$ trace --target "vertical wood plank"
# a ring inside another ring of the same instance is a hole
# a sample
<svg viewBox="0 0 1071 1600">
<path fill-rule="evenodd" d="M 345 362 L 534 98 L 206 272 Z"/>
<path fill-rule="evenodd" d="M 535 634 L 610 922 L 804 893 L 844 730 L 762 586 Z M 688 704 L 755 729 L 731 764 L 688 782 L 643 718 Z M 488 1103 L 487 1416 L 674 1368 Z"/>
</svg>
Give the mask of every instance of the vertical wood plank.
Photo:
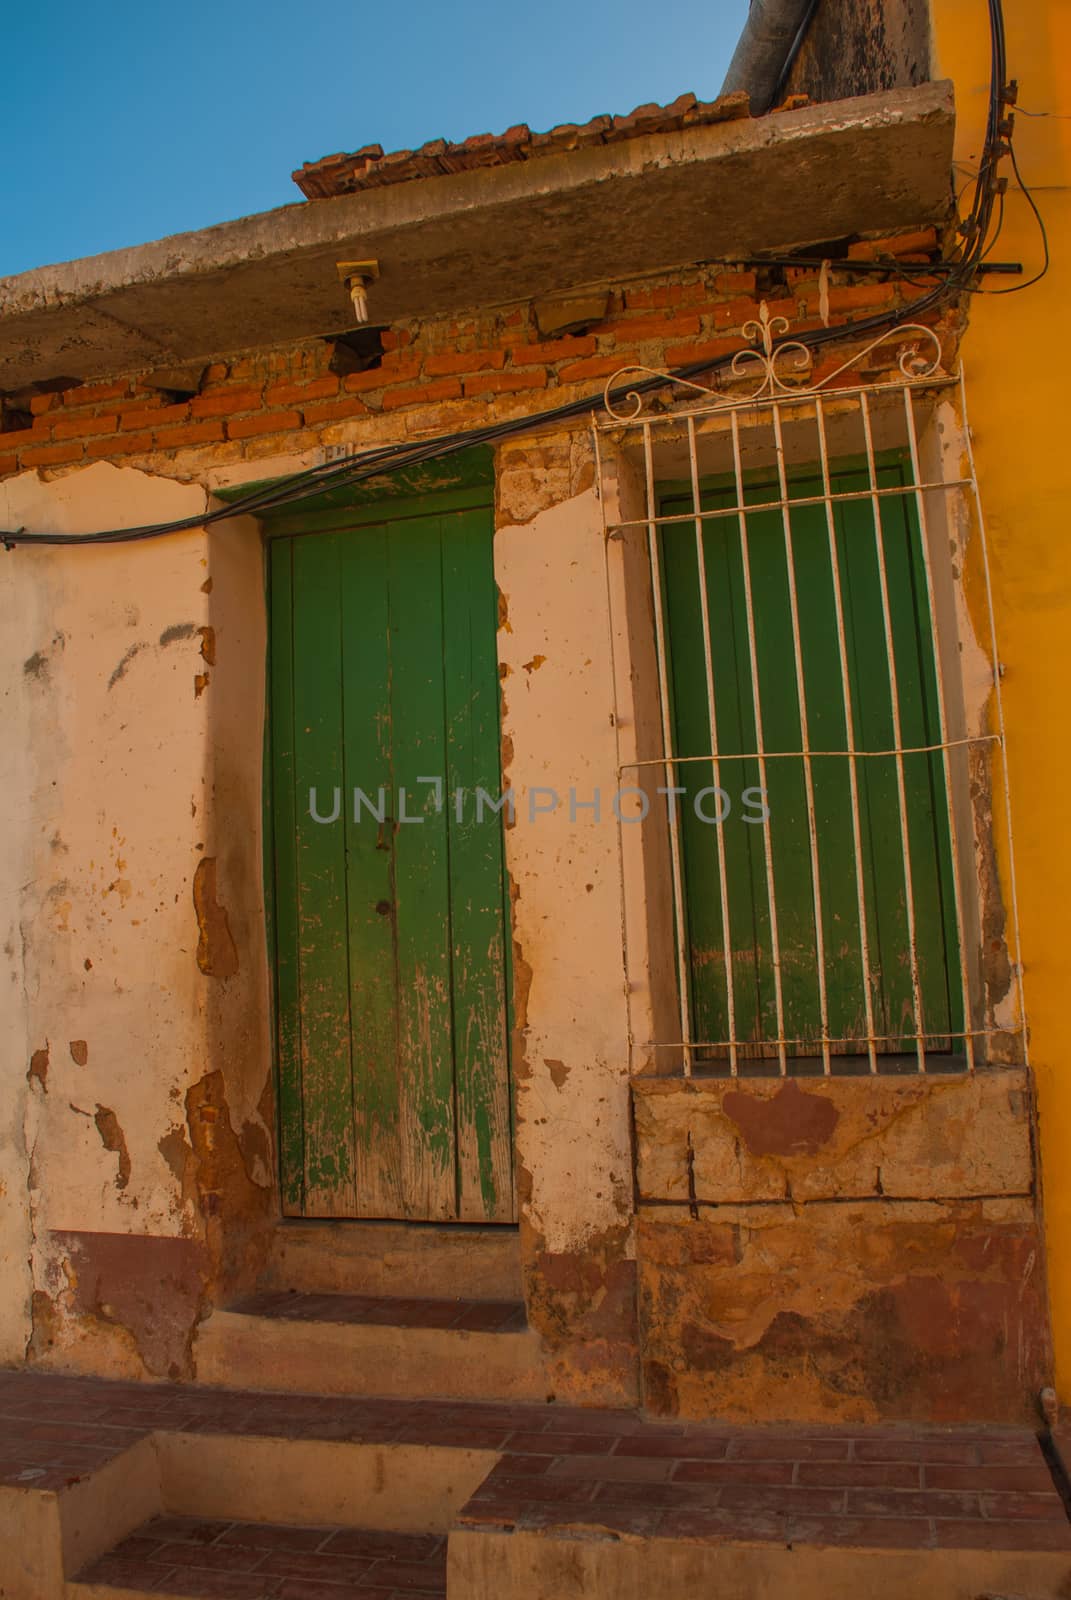
<svg viewBox="0 0 1071 1600">
<path fill-rule="evenodd" d="M 436 807 L 434 789 L 423 779 L 445 778 L 441 541 L 439 517 L 429 516 L 392 523 L 389 530 L 391 705 L 394 776 L 398 799 L 405 790 L 405 809 L 399 802 L 394 827 L 395 897 L 402 1136 L 406 1214 L 414 1218 L 449 1220 L 457 1217 L 456 1156 L 452 1026 L 448 840 L 445 802 Z"/>
<path fill-rule="evenodd" d="M 477 789 L 498 800 L 500 788 L 499 693 L 495 639 L 497 603 L 493 577 L 491 512 L 480 510 L 443 516 L 443 586 L 447 799 L 451 919 L 453 1030 L 457 1121 L 458 1215 L 461 1221 L 509 1222 L 514 1218 L 511 1105 L 506 1008 L 502 821 L 494 810 L 477 811 Z M 453 797 L 461 791 L 460 815 Z"/>
<path fill-rule="evenodd" d="M 866 898 L 872 970 L 873 1013 L 876 1033 L 885 1036 L 909 1035 L 902 1044 L 878 1044 L 881 1053 L 907 1053 L 914 1027 L 907 923 L 895 758 L 879 754 L 859 762 L 859 795 L 865 849 Z M 858 711 L 857 742 L 860 751 L 889 751 L 895 743 L 888 659 L 885 641 L 872 509 L 868 500 L 842 502 L 835 508 L 841 565 L 845 586 L 845 618 L 853 699 Z M 869 486 L 865 471 L 837 477 L 840 487 L 863 491 Z"/>
<path fill-rule="evenodd" d="M 821 1023 L 815 958 L 814 905 L 806 792 L 802 759 L 774 759 L 767 763 L 767 800 L 771 821 L 771 858 L 781 962 L 782 1004 L 786 1037 L 811 1041 L 809 1046 L 788 1048 L 789 1058 L 817 1054 Z M 756 645 L 765 747 L 770 751 L 800 752 L 802 735 L 794 659 L 789 581 L 781 512 L 761 512 L 748 515 Z M 776 1040 L 777 1010 L 771 945 L 761 965 L 763 1036 Z M 757 484 L 744 498 L 768 502 L 778 491 Z"/>
<path fill-rule="evenodd" d="M 277 1094 L 281 1198 L 283 1215 L 301 1215 L 304 1207 L 304 1140 L 301 1061 L 301 1006 L 299 972 L 299 922 L 296 850 L 292 542 L 278 539 L 270 545 L 270 717 L 272 858 L 274 873 L 274 898 Z"/>
<path fill-rule="evenodd" d="M 356 1216 L 395 1217 L 405 1215 L 398 1049 L 394 861 L 388 530 L 383 525 L 358 528 L 342 537 L 341 562 L 344 812 L 349 930 L 349 974 L 352 1033 L 353 1098 L 356 1163 Z M 370 804 L 355 798 L 354 790 L 361 790 Z"/>
<path fill-rule="evenodd" d="M 904 756 L 904 775 L 916 920 L 919 979 L 928 1049 L 947 1050 L 951 1047 L 949 1028 L 961 1026 L 962 1008 L 946 790 L 940 752 Z M 913 496 L 885 498 L 882 502 L 882 518 L 904 746 L 912 748 L 940 743 L 934 638 L 922 561 L 920 530 Z M 906 483 L 909 474 L 897 463 L 877 469 L 881 487 L 895 487 Z"/>
<path fill-rule="evenodd" d="M 341 613 L 339 535 L 296 539 L 293 551 L 294 603 L 294 685 L 296 812 L 302 1026 L 302 1075 L 305 1140 L 305 1212 L 309 1216 L 355 1215 L 355 1196 L 345 839 L 342 817 L 343 760 Z M 339 792 L 339 817 L 331 822 L 316 822 L 311 815 L 311 791 L 315 789 L 317 815 L 331 817 L 336 788 Z"/>
<path fill-rule="evenodd" d="M 861 949 L 849 763 L 846 757 L 833 756 L 813 761 L 813 782 L 826 965 L 827 1007 L 830 1034 L 834 1038 L 866 1040 L 865 975 Z M 812 750 L 847 751 L 848 721 L 843 691 L 837 631 L 833 569 L 829 551 L 828 524 L 822 505 L 793 508 L 792 524 L 808 723 Z M 794 481 L 793 493 L 803 496 L 822 495 L 821 477 Z M 846 1053 L 844 1046 L 833 1046 L 834 1055 Z"/>
</svg>

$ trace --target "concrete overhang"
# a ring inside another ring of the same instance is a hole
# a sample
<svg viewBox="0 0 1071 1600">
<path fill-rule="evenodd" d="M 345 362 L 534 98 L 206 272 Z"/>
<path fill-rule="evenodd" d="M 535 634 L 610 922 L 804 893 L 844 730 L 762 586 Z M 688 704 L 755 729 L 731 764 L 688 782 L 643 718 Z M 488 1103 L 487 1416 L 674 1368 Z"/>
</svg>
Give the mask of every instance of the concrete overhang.
<svg viewBox="0 0 1071 1600">
<path fill-rule="evenodd" d="M 349 298 L 335 268 L 340 260 L 375 258 L 382 274 L 369 293 L 372 321 L 381 324 L 513 301 L 699 262 L 785 251 L 831 239 L 940 220 L 948 213 L 954 120 L 952 86 L 940 82 L 772 115 L 656 134 L 540 158 L 299 204 L 143 245 L 0 279 L 0 392 L 58 379 L 87 380 L 348 331 L 353 326 Z"/>
</svg>

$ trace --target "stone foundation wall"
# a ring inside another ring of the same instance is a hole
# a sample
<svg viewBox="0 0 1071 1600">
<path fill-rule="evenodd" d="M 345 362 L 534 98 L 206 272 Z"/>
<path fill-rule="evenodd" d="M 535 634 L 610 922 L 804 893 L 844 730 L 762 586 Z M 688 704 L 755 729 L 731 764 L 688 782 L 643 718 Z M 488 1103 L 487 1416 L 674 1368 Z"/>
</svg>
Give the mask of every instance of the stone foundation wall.
<svg viewBox="0 0 1071 1600">
<path fill-rule="evenodd" d="M 800 1421 L 893 1419 L 1031 1421 L 1050 1367 L 1042 1251 L 1034 1196 L 1031 1095 L 1023 1070 L 991 1070 L 972 1077 L 764 1081 L 639 1079 L 633 1082 L 639 1210 L 637 1249 L 645 1403 L 664 1414 Z"/>
</svg>

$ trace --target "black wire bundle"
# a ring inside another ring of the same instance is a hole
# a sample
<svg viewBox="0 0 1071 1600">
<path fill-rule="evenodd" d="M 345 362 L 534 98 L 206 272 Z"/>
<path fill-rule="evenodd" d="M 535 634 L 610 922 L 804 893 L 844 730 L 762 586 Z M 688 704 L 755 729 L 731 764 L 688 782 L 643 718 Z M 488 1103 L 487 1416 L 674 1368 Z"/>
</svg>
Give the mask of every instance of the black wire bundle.
<svg viewBox="0 0 1071 1600">
<path fill-rule="evenodd" d="M 306 469 L 216 509 L 170 522 L 84 534 L 0 532 L 0 540 L 9 551 L 19 545 L 82 545 L 134 542 L 200 528 L 241 514 L 261 515 L 333 490 L 355 485 L 385 472 L 400 470 L 592 412 L 603 404 L 602 393 L 583 397 L 551 409 L 409 445 L 379 447 L 348 460 Z M 908 304 L 852 323 L 792 335 L 788 342 L 814 350 L 839 340 L 860 338 L 916 319 L 962 292 L 1011 293 L 1030 284 L 994 291 L 978 291 L 976 280 L 985 257 L 998 236 L 1003 215 L 1003 193 L 996 171 L 1001 157 L 1010 153 L 1016 176 L 1046 236 L 1038 208 L 1021 178 L 1003 114 L 1015 95 L 1006 89 L 1006 50 L 1001 0 L 988 0 L 991 47 L 989 100 L 985 138 L 970 208 L 959 229 L 964 242 L 939 283 Z M 735 357 L 731 354 L 714 361 L 706 360 L 673 369 L 670 373 L 636 381 L 610 392 L 610 403 L 663 388 L 670 379 L 690 379 L 728 369 Z M 1045 239 L 1045 264 L 1033 283 L 1048 269 L 1048 247 Z M 994 209 L 997 213 L 997 229 L 992 232 Z"/>
</svg>

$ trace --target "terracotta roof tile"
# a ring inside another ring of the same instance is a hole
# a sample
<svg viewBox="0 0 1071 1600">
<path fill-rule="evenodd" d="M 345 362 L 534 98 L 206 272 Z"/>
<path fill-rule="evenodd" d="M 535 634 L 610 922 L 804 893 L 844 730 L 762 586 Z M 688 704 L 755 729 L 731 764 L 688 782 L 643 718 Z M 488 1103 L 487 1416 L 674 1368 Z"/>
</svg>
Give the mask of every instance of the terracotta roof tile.
<svg viewBox="0 0 1071 1600">
<path fill-rule="evenodd" d="M 292 176 L 307 199 L 328 198 L 382 186 L 544 157 L 598 144 L 609 144 L 648 134 L 747 117 L 749 109 L 747 92 L 736 92 L 709 102 L 699 102 L 693 94 L 684 94 L 668 105 L 645 104 L 624 116 L 599 115 L 584 124 L 562 124 L 544 133 L 534 133 L 522 123 L 498 135 L 480 133 L 456 144 L 435 138 L 415 150 L 403 150 L 385 154 L 379 144 L 369 144 L 352 153 L 338 153 L 304 165 Z"/>
</svg>

